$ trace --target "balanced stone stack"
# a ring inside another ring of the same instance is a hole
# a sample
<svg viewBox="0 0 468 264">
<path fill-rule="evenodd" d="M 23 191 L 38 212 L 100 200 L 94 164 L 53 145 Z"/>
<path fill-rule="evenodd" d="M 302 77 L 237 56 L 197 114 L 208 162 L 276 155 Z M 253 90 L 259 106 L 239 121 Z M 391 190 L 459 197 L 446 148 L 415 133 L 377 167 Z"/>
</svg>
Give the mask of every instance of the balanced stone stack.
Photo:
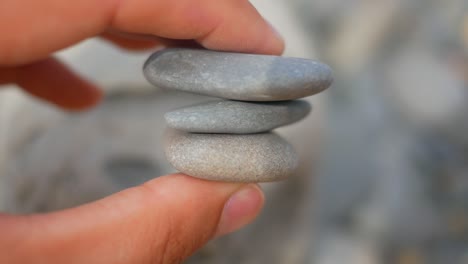
<svg viewBox="0 0 468 264">
<path fill-rule="evenodd" d="M 195 177 L 211 180 L 239 182 L 256 182 L 277 181 L 293 175 L 298 163 L 298 157 L 290 144 L 271 130 L 299 121 L 309 114 L 311 107 L 307 101 L 297 99 L 318 93 L 329 87 L 332 81 L 331 71 L 328 66 L 312 60 L 274 56 L 219 52 L 196 49 L 165 49 L 152 55 L 144 65 L 144 74 L 151 83 L 158 87 L 222 98 L 221 100 L 188 107 L 167 113 L 165 117 L 168 127 L 165 150 L 167 158 L 174 167 L 181 172 Z"/>
</svg>

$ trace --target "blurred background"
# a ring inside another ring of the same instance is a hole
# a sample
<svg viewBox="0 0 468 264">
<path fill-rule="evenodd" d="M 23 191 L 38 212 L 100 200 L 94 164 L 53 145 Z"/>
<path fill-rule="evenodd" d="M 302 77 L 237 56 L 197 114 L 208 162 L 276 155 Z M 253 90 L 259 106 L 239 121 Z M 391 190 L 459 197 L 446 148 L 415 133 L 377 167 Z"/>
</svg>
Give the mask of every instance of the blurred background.
<svg viewBox="0 0 468 264">
<path fill-rule="evenodd" d="M 468 263 L 468 1 L 462 0 L 253 0 L 253 4 L 276 26 L 287 41 L 286 56 L 319 59 L 334 68 L 335 84 L 322 94 L 308 98 L 314 105 L 314 112 L 303 122 L 281 129 L 280 133 L 295 146 L 302 158 L 297 177 L 281 183 L 263 184 L 267 197 L 266 207 L 257 221 L 240 232 L 211 242 L 186 263 L 262 263 L 373 264 Z M 165 111 L 208 99 L 203 97 L 163 92 L 148 85 L 141 73 L 142 64 L 150 53 L 127 53 L 99 40 L 90 40 L 60 53 L 59 57 L 70 64 L 80 73 L 102 86 L 107 94 L 104 102 L 94 110 L 78 114 L 65 113 L 25 95 L 17 89 L 0 89 L 0 211 L 16 213 L 45 212 L 74 206 L 97 199 L 122 189 L 174 171 L 165 160 L 161 145 L 161 134 L 164 129 L 163 115 Z"/>
</svg>

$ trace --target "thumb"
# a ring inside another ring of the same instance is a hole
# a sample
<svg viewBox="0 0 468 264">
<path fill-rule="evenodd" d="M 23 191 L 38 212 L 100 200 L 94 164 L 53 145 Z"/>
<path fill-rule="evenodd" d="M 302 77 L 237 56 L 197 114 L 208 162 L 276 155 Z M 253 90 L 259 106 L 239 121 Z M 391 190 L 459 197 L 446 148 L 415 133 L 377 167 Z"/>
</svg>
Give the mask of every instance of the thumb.
<svg viewBox="0 0 468 264">
<path fill-rule="evenodd" d="M 179 174 L 159 178 L 137 187 L 131 188 L 96 202 L 75 208 L 48 214 L 25 216 L 0 216 L 0 229 L 4 230 L 0 239 L 0 263 L 173 263 L 179 263 L 214 237 L 234 231 L 253 220 L 263 205 L 263 194 L 257 185 L 211 182 L 197 179 Z"/>
</svg>

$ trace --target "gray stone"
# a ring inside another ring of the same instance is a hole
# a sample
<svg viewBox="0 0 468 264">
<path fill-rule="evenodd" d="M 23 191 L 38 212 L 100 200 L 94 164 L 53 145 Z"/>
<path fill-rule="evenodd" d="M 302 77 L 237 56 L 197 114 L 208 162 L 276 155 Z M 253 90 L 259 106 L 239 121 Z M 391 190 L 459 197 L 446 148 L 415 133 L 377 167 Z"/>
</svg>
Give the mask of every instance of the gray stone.
<svg viewBox="0 0 468 264">
<path fill-rule="evenodd" d="M 264 132 L 299 121 L 308 115 L 311 110 L 311 106 L 307 101 L 301 100 L 293 100 L 295 101 L 273 102 L 257 103 L 234 101 L 220 101 L 205 103 L 194 106 L 184 108 L 170 112 L 165 115 L 165 119 L 169 127 L 189 132 L 202 133 L 250 134 Z"/>
<path fill-rule="evenodd" d="M 231 53 L 192 49 L 166 49 L 155 53 L 148 59 L 144 66 L 144 74 L 148 81 L 157 87 L 201 94 L 228 99 L 247 101 L 279 101 L 297 99 L 318 93 L 329 87 L 332 81 L 331 68 L 319 62 L 307 59 L 282 57 L 278 56 Z"/>
<path fill-rule="evenodd" d="M 298 158 L 292 146 L 286 141 L 275 133 L 252 134 L 244 135 L 214 134 L 197 134 L 184 132 L 173 129 L 169 129 L 166 133 L 165 151 L 168 161 L 178 170 L 183 173 L 199 178 L 219 181 L 242 182 L 262 182 L 277 181 L 289 177 L 294 173 L 298 163 Z"/>
</svg>

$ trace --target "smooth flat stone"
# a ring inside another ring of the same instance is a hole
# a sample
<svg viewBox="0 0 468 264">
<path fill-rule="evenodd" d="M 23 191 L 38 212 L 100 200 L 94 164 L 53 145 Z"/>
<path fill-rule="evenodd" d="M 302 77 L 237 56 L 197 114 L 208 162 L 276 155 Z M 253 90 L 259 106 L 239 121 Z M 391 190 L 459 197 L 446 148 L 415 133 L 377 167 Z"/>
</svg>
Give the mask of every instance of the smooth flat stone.
<svg viewBox="0 0 468 264">
<path fill-rule="evenodd" d="M 275 133 L 254 134 L 244 135 L 214 134 L 198 134 L 188 133 L 172 129 L 169 129 L 166 133 L 165 151 L 167 159 L 176 169 L 185 174 L 195 177 L 209 180 L 239 182 L 262 182 L 277 181 L 292 176 L 298 164 L 298 158 L 292 146 L 286 141 Z"/>
<path fill-rule="evenodd" d="M 282 57 L 278 56 L 231 53 L 192 49 L 166 49 L 155 53 L 148 59 L 144 66 L 144 74 L 148 81 L 157 87 L 177 90 L 228 99 L 247 101 L 279 101 L 296 99 L 312 95 L 321 92 L 330 86 L 332 82 L 332 72 L 328 66 L 319 62 L 307 59 Z"/>
<path fill-rule="evenodd" d="M 292 101 L 258 103 L 233 101 L 221 101 L 205 103 L 173 111 L 165 114 L 165 120 L 169 127 L 189 132 L 201 133 L 247 134 L 264 132 L 299 121 L 308 115 L 312 109 L 308 101 L 300 100 Z"/>
</svg>

